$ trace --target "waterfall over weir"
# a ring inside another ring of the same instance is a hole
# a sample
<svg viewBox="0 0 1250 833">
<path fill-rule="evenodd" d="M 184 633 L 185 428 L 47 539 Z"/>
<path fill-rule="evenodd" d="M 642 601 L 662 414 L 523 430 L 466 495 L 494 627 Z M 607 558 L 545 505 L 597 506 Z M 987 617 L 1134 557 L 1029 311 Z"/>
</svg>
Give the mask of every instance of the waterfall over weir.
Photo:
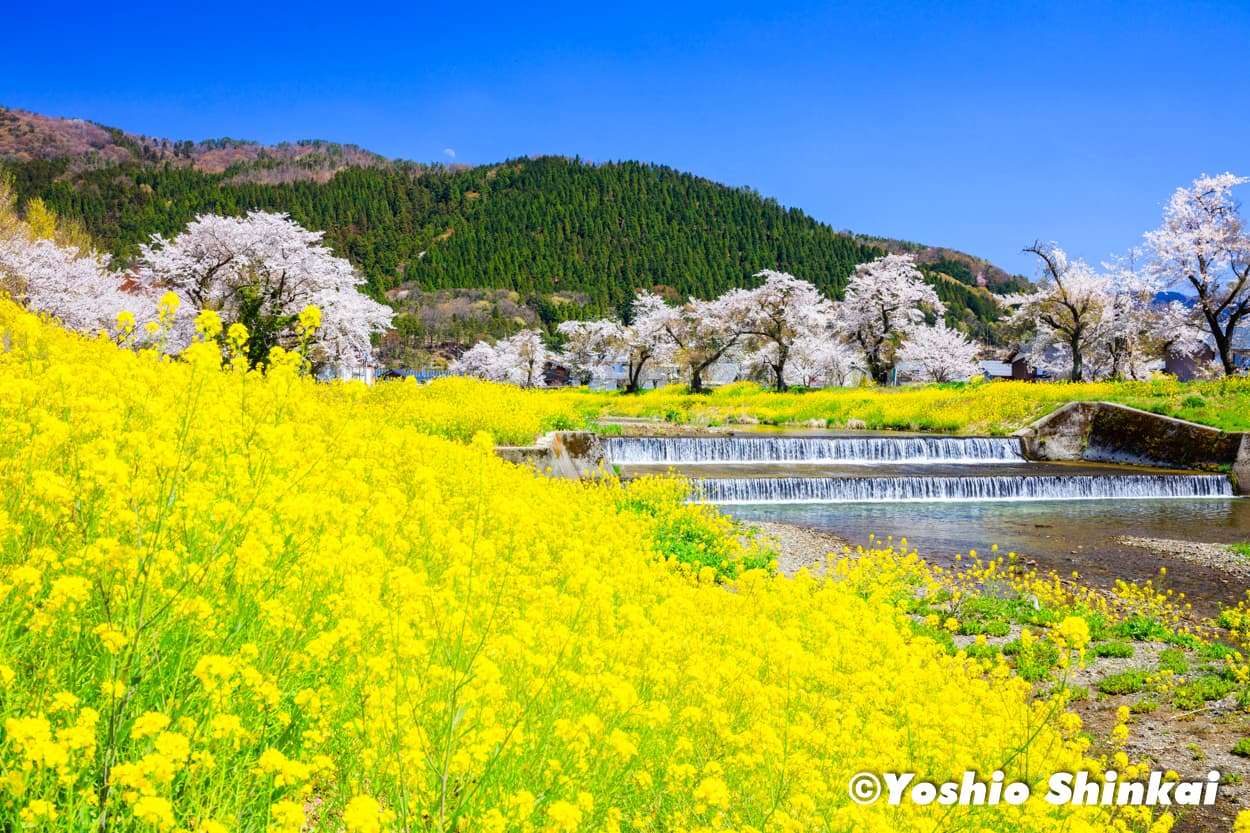
<svg viewBox="0 0 1250 833">
<path fill-rule="evenodd" d="M 1035 500 L 1197 498 L 1232 497 L 1231 483 L 1225 475 L 1162 474 L 1135 474 L 1131 475 L 1071 475 L 938 477 L 794 477 L 722 478 L 695 480 L 693 499 L 699 502 L 722 504 L 771 503 L 955 501 L 1016 501 Z"/>
<path fill-rule="evenodd" d="M 835 463 L 872 465 L 878 463 L 946 464 L 969 463 L 986 464 L 1023 462 L 1019 440 L 1014 438 L 949 437 L 806 437 L 765 436 L 759 437 L 657 438 L 607 438 L 606 455 L 615 464 L 632 465 L 669 463 L 687 465 L 706 463 Z"/>
<path fill-rule="evenodd" d="M 1039 501 L 1083 500 L 1233 498 L 1232 485 L 1227 475 L 1099 464 L 1038 463 L 1025 460 L 1017 438 L 918 436 L 767 436 L 607 438 L 606 457 L 625 478 L 672 469 L 692 478 L 691 501 L 719 504 Z"/>
</svg>

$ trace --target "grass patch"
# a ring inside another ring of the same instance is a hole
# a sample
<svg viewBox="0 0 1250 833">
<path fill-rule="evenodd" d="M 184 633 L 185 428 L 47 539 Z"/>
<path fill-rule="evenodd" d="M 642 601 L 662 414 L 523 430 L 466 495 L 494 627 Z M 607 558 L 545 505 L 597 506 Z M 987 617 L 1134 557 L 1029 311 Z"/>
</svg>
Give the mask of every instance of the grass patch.
<svg viewBox="0 0 1250 833">
<path fill-rule="evenodd" d="M 1124 639 L 1140 641 L 1161 641 L 1174 633 L 1157 619 L 1141 614 L 1135 614 L 1128 617 L 1110 629 L 1113 634 Z"/>
<path fill-rule="evenodd" d="M 1089 649 L 1094 657 L 1103 658 L 1130 658 L 1134 656 L 1135 652 L 1134 646 L 1125 642 L 1113 641 L 1095 644 Z"/>
<path fill-rule="evenodd" d="M 1171 703 L 1175 708 L 1188 711 L 1200 708 L 1207 702 L 1221 699 L 1234 690 L 1236 684 L 1219 676 L 1209 675 L 1196 678 L 1177 687 L 1171 696 Z"/>
<path fill-rule="evenodd" d="M 1118 695 L 1138 693 L 1145 688 L 1147 680 L 1147 674 L 1140 670 L 1130 670 L 1108 676 L 1098 683 L 1098 690 L 1105 695 Z"/>
<path fill-rule="evenodd" d="M 1235 649 L 1223 643 L 1212 642 L 1204 645 L 1199 648 L 1197 654 L 1201 659 L 1219 661 L 1223 661 L 1237 653 Z"/>
<path fill-rule="evenodd" d="M 1161 652 L 1158 661 L 1159 671 L 1169 671 L 1177 675 L 1185 674 L 1189 668 L 1189 664 L 1185 652 L 1177 648 L 1170 648 Z"/>
</svg>

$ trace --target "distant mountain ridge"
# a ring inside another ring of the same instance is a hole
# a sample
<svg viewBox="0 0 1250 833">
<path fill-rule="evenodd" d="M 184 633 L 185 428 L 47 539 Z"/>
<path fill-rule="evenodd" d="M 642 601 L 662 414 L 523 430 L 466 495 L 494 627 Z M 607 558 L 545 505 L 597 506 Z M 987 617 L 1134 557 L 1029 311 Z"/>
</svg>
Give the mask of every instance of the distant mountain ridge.
<svg viewBox="0 0 1250 833">
<path fill-rule="evenodd" d="M 766 268 L 790 271 L 838 297 L 855 266 L 888 252 L 911 251 L 949 308 L 948 321 L 983 338 L 992 338 L 1000 312 L 990 293 L 1019 290 L 1028 282 L 971 255 L 949 249 L 838 231 L 750 189 L 729 187 L 663 166 L 637 162 L 590 163 L 563 157 L 534 157 L 475 167 L 430 165 L 386 158 L 353 145 L 307 141 L 269 146 L 229 138 L 194 142 L 151 138 L 88 122 L 0 108 L 0 167 L 12 177 L 20 199 L 40 198 L 62 215 L 80 218 L 99 243 L 124 262 L 151 233 L 174 234 L 198 213 L 239 214 L 251 208 L 286 212 L 306 227 L 326 231 L 326 241 L 363 271 L 375 296 L 391 298 L 418 334 L 420 314 L 410 300 L 455 290 L 481 289 L 510 291 L 547 328 L 568 317 L 625 313 L 636 289 L 650 288 L 676 296 L 712 297 L 732 287 L 753 285 L 752 274 Z M 498 303 L 477 302 L 489 308 L 490 332 L 518 325 L 526 317 L 505 315 Z"/>
<path fill-rule="evenodd" d="M 79 119 L 60 118 L 0 107 L 0 158 L 18 162 L 70 160 L 68 171 L 73 173 L 130 162 L 172 164 L 207 173 L 221 173 L 236 167 L 272 172 L 268 179 L 273 182 L 288 182 L 304 179 L 325 182 L 338 170 L 349 167 L 392 167 L 405 164 L 352 145 L 315 140 L 304 140 L 268 146 L 253 141 L 224 138 L 195 141 L 177 141 L 149 137 Z"/>
</svg>

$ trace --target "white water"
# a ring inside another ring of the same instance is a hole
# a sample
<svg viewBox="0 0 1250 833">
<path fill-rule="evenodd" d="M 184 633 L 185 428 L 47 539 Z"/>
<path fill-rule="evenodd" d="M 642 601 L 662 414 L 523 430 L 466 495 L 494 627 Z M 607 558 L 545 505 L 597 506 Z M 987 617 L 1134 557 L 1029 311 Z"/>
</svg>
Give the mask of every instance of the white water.
<svg viewBox="0 0 1250 833">
<path fill-rule="evenodd" d="M 983 464 L 1023 462 L 1019 440 L 1014 438 L 945 437 L 727 437 L 723 438 L 607 438 L 606 444 L 607 457 L 612 463 L 626 465 L 674 463 L 688 465 L 719 463 L 837 463 L 870 465 L 879 463 L 946 464 L 971 463 Z"/>
<path fill-rule="evenodd" d="M 707 503 L 728 504 L 853 502 L 1082 500 L 1233 497 L 1227 475 L 1135 475 L 1075 475 L 940 477 L 719 478 L 696 480 L 694 500 Z"/>
</svg>

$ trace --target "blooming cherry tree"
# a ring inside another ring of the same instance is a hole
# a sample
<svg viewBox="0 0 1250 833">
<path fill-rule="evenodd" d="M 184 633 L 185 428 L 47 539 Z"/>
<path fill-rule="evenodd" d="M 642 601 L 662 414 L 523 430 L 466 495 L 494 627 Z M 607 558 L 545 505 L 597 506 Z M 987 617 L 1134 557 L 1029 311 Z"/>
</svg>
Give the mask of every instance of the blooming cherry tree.
<svg viewBox="0 0 1250 833">
<path fill-rule="evenodd" d="M 496 376 L 500 380 L 522 387 L 537 387 L 545 384 L 542 373 L 545 366 L 555 358 L 554 354 L 548 350 L 539 331 L 531 329 L 524 329 L 510 337 L 502 340 L 496 346 Z"/>
<path fill-rule="evenodd" d="M 742 336 L 741 324 L 744 306 L 749 302 L 749 292 L 739 289 L 733 289 L 713 301 L 691 300 L 680 307 L 663 306 L 654 310 L 655 324 L 659 326 L 667 339 L 666 348 L 671 352 L 672 360 L 689 376 L 691 392 L 698 393 L 704 390 L 703 375 L 713 364 L 731 354 L 740 344 Z"/>
<path fill-rule="evenodd" d="M 459 357 L 449 368 L 452 373 L 493 381 L 498 381 L 494 376 L 497 358 L 496 350 L 494 346 L 484 341 L 479 341 Z"/>
<path fill-rule="evenodd" d="M 925 283 L 910 254 L 890 254 L 870 263 L 858 265 L 848 284 L 843 302 L 834 309 L 834 328 L 863 353 L 865 364 L 872 378 L 881 384 L 887 381 L 896 361 L 895 352 L 898 344 L 908 332 L 923 323 L 925 309 L 941 315 L 945 310 L 934 289 Z"/>
<path fill-rule="evenodd" d="M 805 387 L 816 387 L 845 386 L 857 383 L 866 372 L 863 355 L 859 350 L 840 340 L 824 335 L 814 335 L 796 340 L 791 351 L 789 370 L 790 376 Z"/>
<path fill-rule="evenodd" d="M 1110 283 L 1106 276 L 1100 276 L 1081 259 L 1072 260 L 1054 243 L 1038 243 L 1023 250 L 1039 257 L 1039 280 L 1037 291 L 1006 296 L 1001 300 L 1005 305 L 1016 308 L 1010 322 L 1017 325 L 1035 327 L 1038 335 L 1037 346 L 1039 352 L 1052 345 L 1061 345 L 1070 380 L 1077 381 L 1083 380 L 1085 352 L 1100 340 L 1104 314 L 1111 301 Z"/>
<path fill-rule="evenodd" d="M 16 300 L 33 310 L 46 313 L 58 319 L 66 328 L 83 333 L 114 329 L 120 312 L 131 311 L 141 323 L 155 318 L 155 303 L 149 299 L 122 292 L 121 277 L 108 269 L 108 258 L 92 252 L 80 253 L 76 247 L 59 245 L 51 239 L 32 239 L 21 232 L 0 239 L 0 286 Z"/>
<path fill-rule="evenodd" d="M 499 341 L 493 346 L 484 342 L 478 342 L 450 367 L 453 372 L 529 388 L 544 385 L 543 370 L 555 357 L 547 348 L 539 331 L 527 329 Z"/>
<path fill-rule="evenodd" d="M 909 332 L 906 340 L 897 352 L 899 360 L 915 364 L 920 367 L 923 380 L 941 382 L 965 380 L 981 371 L 977 358 L 981 346 L 970 340 L 961 332 L 947 327 L 944 320 L 939 319 L 934 326 L 913 328 Z"/>
<path fill-rule="evenodd" d="M 249 330 L 248 359 L 253 364 L 263 361 L 273 345 L 294 343 L 297 315 L 309 304 L 322 309 L 322 326 L 313 342 L 330 362 L 349 363 L 368 357 L 371 335 L 391 327 L 392 310 L 362 295 L 357 288 L 365 282 L 347 260 L 337 257 L 321 241 L 324 233 L 306 230 L 283 214 L 254 211 L 243 217 L 199 216 L 180 234 L 169 240 L 158 234 L 142 247 L 138 280 L 149 286 L 176 291 L 192 308 L 218 310 L 226 324 L 243 323 Z"/>
<path fill-rule="evenodd" d="M 561 358 L 574 372 L 580 384 L 587 384 L 593 379 L 605 376 L 615 364 L 619 363 L 628 351 L 629 332 L 625 326 L 610 318 L 588 321 L 566 321 L 559 324 L 556 330 L 566 339 Z"/>
<path fill-rule="evenodd" d="M 1230 192 L 1233 188 L 1250 180 L 1227 173 L 1217 176 L 1201 176 L 1188 188 L 1178 188 L 1166 207 L 1162 227 L 1145 235 L 1154 258 L 1153 271 L 1168 286 L 1183 285 L 1196 293 L 1195 310 L 1203 328 L 1212 336 L 1218 358 L 1226 375 L 1237 373 L 1231 352 L 1234 333 L 1250 313 L 1250 233 Z"/>
<path fill-rule="evenodd" d="M 787 388 L 785 372 L 797 344 L 804 339 L 813 339 L 829 327 L 833 304 L 812 284 L 785 273 L 764 269 L 754 277 L 766 279 L 761 286 L 746 293 L 737 305 L 738 327 L 745 339 L 744 346 L 757 361 L 762 361 L 769 368 L 775 390 L 782 391 Z"/>
</svg>

